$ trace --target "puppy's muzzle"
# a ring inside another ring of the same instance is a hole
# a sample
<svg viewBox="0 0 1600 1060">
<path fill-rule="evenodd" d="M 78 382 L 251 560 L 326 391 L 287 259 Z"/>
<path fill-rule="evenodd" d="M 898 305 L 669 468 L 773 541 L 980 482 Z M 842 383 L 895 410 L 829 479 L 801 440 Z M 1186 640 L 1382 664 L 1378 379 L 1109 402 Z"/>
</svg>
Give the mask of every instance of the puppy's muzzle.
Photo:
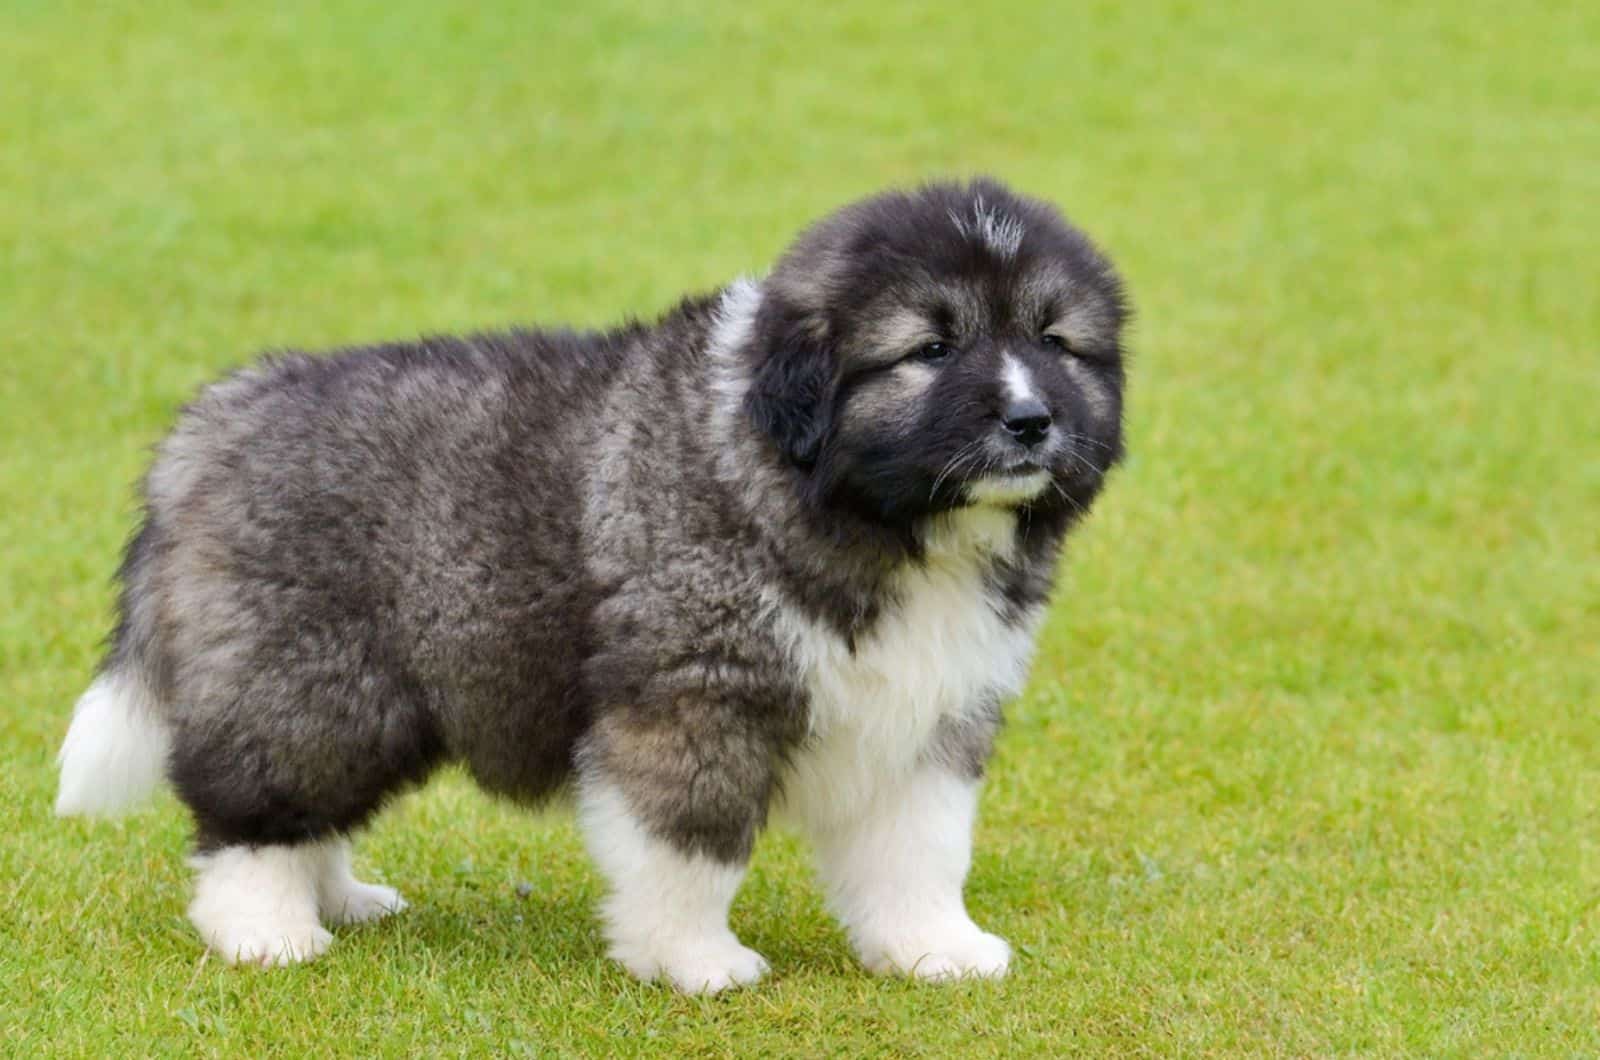
<svg viewBox="0 0 1600 1060">
<path fill-rule="evenodd" d="M 1028 397 L 1010 404 L 1003 412 L 1001 418 L 1004 429 L 1009 436 L 1028 449 L 1036 448 L 1048 439 L 1052 428 L 1052 417 L 1048 408 L 1038 398 Z"/>
</svg>

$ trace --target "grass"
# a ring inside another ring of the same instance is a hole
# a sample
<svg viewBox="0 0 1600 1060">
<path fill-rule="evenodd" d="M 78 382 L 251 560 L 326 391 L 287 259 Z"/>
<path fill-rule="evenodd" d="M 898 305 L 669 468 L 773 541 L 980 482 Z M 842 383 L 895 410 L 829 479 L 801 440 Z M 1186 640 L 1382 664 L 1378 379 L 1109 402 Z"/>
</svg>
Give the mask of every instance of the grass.
<svg viewBox="0 0 1600 1060">
<path fill-rule="evenodd" d="M 0 12 L 0 634 L 0 1048 L 14 1055 L 965 1055 L 1568 1055 L 1600 1052 L 1600 311 L 1593 242 L 1600 224 L 1600 8 L 1575 4 L 1197 3 L 920 5 L 480 4 L 133 5 L 6 0 Z M 237 972 L 205 959 L 184 920 L 186 823 L 175 801 L 116 824 L 52 820 L 53 754 L 109 619 L 111 575 L 147 449 L 194 386 L 263 345 L 324 345 L 531 319 L 599 323 L 763 267 L 806 219 L 880 185 L 982 169 L 1065 204 L 1121 261 L 1139 307 L 1129 460 L 1072 550 L 1030 688 L 1016 705 L 986 794 L 969 897 L 977 918 L 1019 945 L 1010 980 L 937 989 L 865 977 L 822 912 L 800 850 L 782 835 L 764 839 L 733 920 L 776 972 L 760 989 L 695 1001 L 635 984 L 605 963 L 590 912 L 598 887 L 567 822 L 527 818 L 448 775 L 383 818 L 360 856 L 415 903 L 402 919 L 346 935 L 324 961 L 283 975 Z"/>
</svg>

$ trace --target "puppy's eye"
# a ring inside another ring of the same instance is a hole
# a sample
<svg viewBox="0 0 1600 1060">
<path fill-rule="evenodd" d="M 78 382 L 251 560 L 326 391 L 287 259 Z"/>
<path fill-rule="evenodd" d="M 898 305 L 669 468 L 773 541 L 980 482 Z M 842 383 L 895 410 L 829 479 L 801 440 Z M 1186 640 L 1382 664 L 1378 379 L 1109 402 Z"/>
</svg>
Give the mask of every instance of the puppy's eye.
<svg viewBox="0 0 1600 1060">
<path fill-rule="evenodd" d="M 1061 352 L 1070 354 L 1074 352 L 1064 338 L 1058 335 L 1052 334 L 1046 334 L 1042 336 L 1040 341 L 1045 345 Z"/>
<path fill-rule="evenodd" d="M 940 361 L 948 357 L 953 352 L 953 347 L 943 342 L 932 342 L 922 345 L 913 355 L 914 359 L 925 362 L 933 362 Z"/>
</svg>

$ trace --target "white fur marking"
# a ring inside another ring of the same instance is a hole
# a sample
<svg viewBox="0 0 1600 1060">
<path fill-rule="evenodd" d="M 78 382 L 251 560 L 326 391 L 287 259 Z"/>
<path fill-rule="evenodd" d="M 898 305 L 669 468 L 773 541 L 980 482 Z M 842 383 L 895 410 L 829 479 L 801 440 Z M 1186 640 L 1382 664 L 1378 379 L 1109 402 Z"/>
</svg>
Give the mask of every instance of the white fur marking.
<svg viewBox="0 0 1600 1060">
<path fill-rule="evenodd" d="M 737 401 L 742 400 L 748 383 L 744 378 L 738 351 L 750 333 L 762 300 L 761 288 L 754 280 L 741 277 L 727 286 L 715 312 L 715 319 L 708 338 L 708 355 L 714 366 L 713 385 L 720 395 Z"/>
<path fill-rule="evenodd" d="M 762 956 L 742 945 L 727 926 L 727 913 L 745 870 L 698 855 L 685 855 L 670 844 L 650 834 L 636 818 L 619 789 L 587 777 L 579 783 L 578 818 L 589 851 L 612 887 L 601 909 L 610 955 L 642 981 L 664 978 L 684 993 L 714 993 L 759 979 L 768 966 Z"/>
<path fill-rule="evenodd" d="M 927 979 L 1004 976 L 1009 963 L 1010 949 L 1004 940 L 981 930 L 966 913 L 962 891 L 969 867 L 978 785 L 934 766 L 923 766 L 896 788 L 884 790 L 847 820 L 813 833 L 820 875 L 828 891 L 829 902 L 867 968 L 877 973 L 899 973 Z"/>
<path fill-rule="evenodd" d="M 1008 354 L 1003 359 L 1003 377 L 1008 398 L 1013 402 L 1019 402 L 1037 397 L 1031 375 L 1026 367 L 1015 357 Z"/>
<path fill-rule="evenodd" d="M 812 830 L 850 817 L 883 787 L 896 785 L 916 767 L 942 719 L 986 709 L 995 696 L 1009 697 L 1022 689 L 1033 648 L 1034 621 L 1008 625 L 991 601 L 983 574 L 994 556 L 1008 556 L 1015 536 L 1016 515 L 997 508 L 969 508 L 942 517 L 930 530 L 925 563 L 905 570 L 894 587 L 897 600 L 853 651 L 833 629 L 815 623 L 794 607 L 775 600 L 779 630 L 809 687 L 811 738 L 792 759 L 780 811 Z"/>
<path fill-rule="evenodd" d="M 97 677 L 77 702 L 70 728 L 58 755 L 60 779 L 55 811 L 59 815 L 116 815 L 148 797 L 162 780 L 170 743 L 166 729 L 156 715 L 156 708 L 138 678 L 112 672 Z"/>
<path fill-rule="evenodd" d="M 328 852 L 324 844 L 310 843 L 292 846 L 231 846 L 190 859 L 198 874 L 189 916 L 206 944 L 227 962 L 268 966 L 297 963 L 313 959 L 327 949 L 333 938 L 318 921 L 318 884 L 324 873 Z"/>
<path fill-rule="evenodd" d="M 1005 507 L 1012 507 L 1034 499 L 1041 495 L 1049 485 L 1050 477 L 1046 471 L 1040 470 L 1021 474 L 987 476 L 968 484 L 966 491 L 971 500 L 978 504 Z"/>
<path fill-rule="evenodd" d="M 1025 232 L 1024 227 L 1018 219 L 1002 215 L 986 204 L 981 195 L 975 198 L 971 221 L 951 209 L 948 214 L 958 231 L 965 237 L 978 239 L 1000 256 L 1009 258 L 1017 254 Z"/>
<path fill-rule="evenodd" d="M 712 430 L 727 474 L 737 476 L 739 469 L 735 460 L 744 399 L 750 385 L 745 360 L 738 354 L 754 328 L 755 318 L 762 301 L 761 286 L 747 278 L 740 278 L 727 287 L 718 306 L 706 349 L 712 366 L 711 385 L 717 398 L 712 411 Z"/>
</svg>

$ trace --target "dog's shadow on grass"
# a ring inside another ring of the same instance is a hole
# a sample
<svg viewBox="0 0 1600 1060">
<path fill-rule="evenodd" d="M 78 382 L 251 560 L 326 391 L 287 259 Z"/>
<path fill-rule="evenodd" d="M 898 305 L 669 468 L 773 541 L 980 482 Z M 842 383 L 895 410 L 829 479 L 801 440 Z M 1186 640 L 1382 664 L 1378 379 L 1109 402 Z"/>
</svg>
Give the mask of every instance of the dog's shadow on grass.
<svg viewBox="0 0 1600 1060">
<path fill-rule="evenodd" d="M 378 923 L 336 929 L 335 954 L 361 953 L 364 963 L 381 951 L 394 960 L 422 965 L 531 970 L 569 982 L 574 976 L 592 976 L 600 970 L 628 981 L 625 973 L 608 959 L 597 910 L 601 890 L 597 880 L 590 885 L 561 884 L 548 887 L 441 887 L 430 893 L 413 886 L 409 908 Z M 836 975 L 858 970 L 843 933 L 823 911 L 819 899 L 799 886 L 764 892 L 736 905 L 731 924 L 744 942 L 769 959 L 775 979 L 791 975 Z"/>
<path fill-rule="evenodd" d="M 586 889 L 559 887 L 520 895 L 512 888 L 467 888 L 444 886 L 429 889 L 413 886 L 408 896 L 412 904 L 403 912 L 380 923 L 337 931 L 341 944 L 393 947 L 395 952 L 454 963 L 535 965 L 555 971 L 598 961 L 604 958 L 604 946 L 594 914 L 597 895 Z"/>
</svg>

